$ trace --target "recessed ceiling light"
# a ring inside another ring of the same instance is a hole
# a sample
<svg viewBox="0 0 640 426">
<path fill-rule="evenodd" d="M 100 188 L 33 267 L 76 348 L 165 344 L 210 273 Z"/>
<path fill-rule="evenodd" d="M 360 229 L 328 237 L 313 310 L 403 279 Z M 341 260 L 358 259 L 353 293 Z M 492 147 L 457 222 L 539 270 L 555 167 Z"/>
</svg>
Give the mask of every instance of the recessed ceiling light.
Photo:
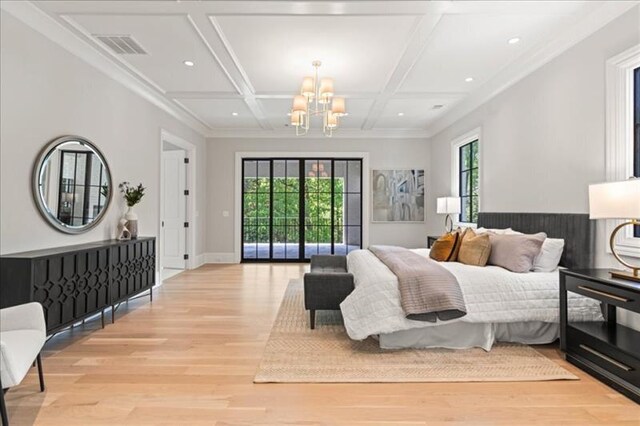
<svg viewBox="0 0 640 426">
<path fill-rule="evenodd" d="M 512 38 L 508 40 L 508 44 L 518 44 L 516 43 L 520 42 L 520 38 L 519 37 L 515 37 L 513 38 Z"/>
<path fill-rule="evenodd" d="M 287 116 L 291 116 L 292 115 L 290 111 L 289 113 L 288 111 Z"/>
<path fill-rule="evenodd" d="M 398 115 L 399 116 L 404 116 L 404 113 L 403 112 L 399 112 Z"/>
<path fill-rule="evenodd" d="M 472 82 L 474 79 L 471 77 L 467 77 L 466 79 L 465 77 L 465 82 Z"/>
<path fill-rule="evenodd" d="M 238 116 L 238 113 L 236 112 L 232 112 L 232 116 Z"/>
<path fill-rule="evenodd" d="M 184 62 L 183 60 L 184 65 L 189 66 L 187 67 L 192 67 L 196 64 L 194 62 L 189 60 L 185 60 Z"/>
</svg>

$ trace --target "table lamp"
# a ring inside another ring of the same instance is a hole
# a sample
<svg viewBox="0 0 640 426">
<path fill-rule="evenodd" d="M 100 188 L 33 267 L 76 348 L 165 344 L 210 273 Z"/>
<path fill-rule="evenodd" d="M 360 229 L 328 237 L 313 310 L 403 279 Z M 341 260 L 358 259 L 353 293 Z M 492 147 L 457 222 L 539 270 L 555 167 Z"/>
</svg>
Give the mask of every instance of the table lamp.
<svg viewBox="0 0 640 426">
<path fill-rule="evenodd" d="M 445 221 L 445 232 L 451 232 L 453 228 L 453 221 L 450 214 L 459 214 L 461 211 L 461 203 L 459 197 L 438 197 L 437 200 L 437 214 L 446 214 Z"/>
<path fill-rule="evenodd" d="M 631 270 L 631 272 L 614 270 L 610 271 L 612 277 L 640 282 L 640 266 L 634 266 L 623 260 L 616 251 L 615 242 L 616 235 L 623 227 L 640 225 L 640 178 L 632 178 L 626 181 L 612 182 L 590 185 L 589 188 L 589 203 L 590 219 L 622 219 L 627 220 L 615 227 L 610 237 L 610 245 L 612 253 L 618 262 Z"/>
</svg>

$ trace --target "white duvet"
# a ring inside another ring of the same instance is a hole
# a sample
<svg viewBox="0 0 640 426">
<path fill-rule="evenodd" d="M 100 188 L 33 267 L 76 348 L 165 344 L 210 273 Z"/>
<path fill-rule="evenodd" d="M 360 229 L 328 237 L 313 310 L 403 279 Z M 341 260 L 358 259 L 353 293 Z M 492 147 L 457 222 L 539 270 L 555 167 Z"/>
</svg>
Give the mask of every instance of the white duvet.
<svg viewBox="0 0 640 426">
<path fill-rule="evenodd" d="M 467 310 L 467 315 L 458 319 L 445 322 L 496 323 L 523 322 L 529 321 L 559 322 L 559 275 L 557 271 L 549 273 L 540 272 L 519 274 L 494 266 L 478 267 L 452 262 L 447 263 L 443 262 L 442 266 L 449 270 L 457 279 L 465 299 Z M 416 328 L 444 324 L 443 322 L 432 323 L 406 319 L 400 303 L 397 277 L 369 250 L 358 250 L 350 253 L 347 258 L 349 271 L 354 275 L 355 289 L 340 305 L 348 335 L 354 340 L 363 340 L 369 336 L 389 333 Z M 601 320 L 602 316 L 598 302 L 569 292 L 569 321 L 592 321 Z M 415 249 L 416 253 L 428 258 L 428 249 Z"/>
</svg>

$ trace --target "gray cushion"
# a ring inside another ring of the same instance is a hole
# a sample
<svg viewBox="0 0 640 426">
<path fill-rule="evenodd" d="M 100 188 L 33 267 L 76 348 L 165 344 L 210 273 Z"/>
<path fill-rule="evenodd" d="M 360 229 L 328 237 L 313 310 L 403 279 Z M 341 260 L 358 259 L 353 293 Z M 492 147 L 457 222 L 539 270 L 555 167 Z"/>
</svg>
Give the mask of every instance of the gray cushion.
<svg viewBox="0 0 640 426">
<path fill-rule="evenodd" d="M 311 273 L 342 273 L 346 272 L 346 269 L 341 267 L 335 267 L 329 266 L 325 267 L 319 266 L 312 266 L 310 269 Z"/>
<path fill-rule="evenodd" d="M 491 251 L 488 264 L 499 266 L 513 272 L 523 273 L 531 270 L 536 257 L 540 252 L 543 243 L 546 238 L 546 234 L 541 232 L 536 234 L 508 235 L 500 235 L 489 233 L 489 237 L 491 242 Z"/>
</svg>

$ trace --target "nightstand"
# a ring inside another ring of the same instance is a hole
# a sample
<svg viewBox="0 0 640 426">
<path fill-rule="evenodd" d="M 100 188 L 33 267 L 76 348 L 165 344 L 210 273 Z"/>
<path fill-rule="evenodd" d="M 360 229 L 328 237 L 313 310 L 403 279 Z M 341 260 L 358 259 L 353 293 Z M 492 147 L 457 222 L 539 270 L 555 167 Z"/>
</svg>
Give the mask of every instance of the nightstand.
<svg viewBox="0 0 640 426">
<path fill-rule="evenodd" d="M 435 241 L 440 237 L 438 236 L 428 236 L 427 239 L 427 248 L 431 248 L 431 247 Z"/>
<path fill-rule="evenodd" d="M 587 269 L 583 270 L 560 270 L 560 339 L 561 349 L 565 352 L 567 361 L 577 366 L 635 401 L 640 403 L 640 331 L 616 323 L 616 307 L 640 314 L 640 283 L 611 278 L 608 269 Z M 576 293 L 602 302 L 602 307 L 605 320 L 600 322 L 579 322 L 567 321 L 567 292 Z"/>
</svg>

